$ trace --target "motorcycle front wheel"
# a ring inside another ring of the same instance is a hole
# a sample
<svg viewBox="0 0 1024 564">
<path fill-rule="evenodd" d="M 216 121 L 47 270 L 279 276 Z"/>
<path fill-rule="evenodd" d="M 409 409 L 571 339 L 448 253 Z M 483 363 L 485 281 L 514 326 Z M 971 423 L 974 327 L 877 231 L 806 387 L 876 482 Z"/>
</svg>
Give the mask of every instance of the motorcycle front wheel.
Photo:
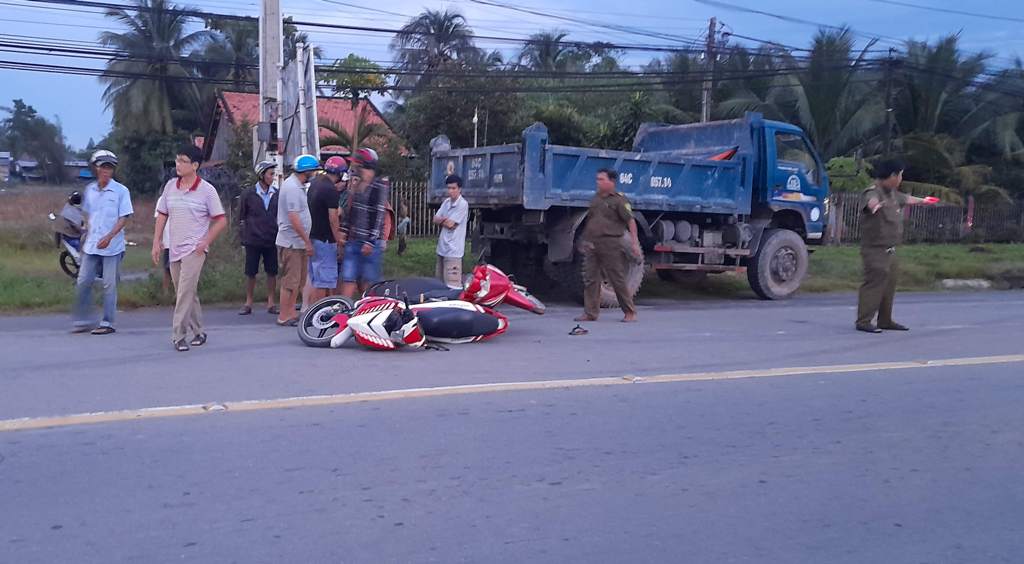
<svg viewBox="0 0 1024 564">
<path fill-rule="evenodd" d="M 300 340 L 307 346 L 321 348 L 329 347 L 331 340 L 337 332 L 338 324 L 332 319 L 337 315 L 351 312 L 354 306 L 353 300 L 339 296 L 332 296 L 320 300 L 309 307 L 300 317 L 297 329 Z"/>
<path fill-rule="evenodd" d="M 79 271 L 79 265 L 67 250 L 61 252 L 59 259 L 61 268 L 70 278 L 77 279 Z"/>
</svg>

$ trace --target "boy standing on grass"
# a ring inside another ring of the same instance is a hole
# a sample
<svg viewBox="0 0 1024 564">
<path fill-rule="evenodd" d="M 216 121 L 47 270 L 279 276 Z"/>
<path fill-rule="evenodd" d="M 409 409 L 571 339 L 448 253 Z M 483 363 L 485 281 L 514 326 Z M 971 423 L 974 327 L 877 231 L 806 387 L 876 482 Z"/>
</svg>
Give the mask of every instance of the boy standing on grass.
<svg viewBox="0 0 1024 564">
<path fill-rule="evenodd" d="M 86 216 L 85 240 L 82 244 L 81 263 L 76 286 L 76 299 L 73 311 L 73 332 L 81 333 L 91 330 L 92 335 L 103 335 L 115 333 L 114 324 L 117 308 L 117 286 L 121 261 L 125 251 L 124 227 L 133 213 L 133 209 L 128 189 L 112 178 L 118 162 L 115 153 L 100 149 L 92 155 L 90 162 L 97 179 L 86 188 L 82 208 Z M 91 313 L 92 305 L 92 287 L 101 268 L 104 293 L 103 317 L 98 327 L 92 329 Z"/>
<path fill-rule="evenodd" d="M 197 175 L 202 158 L 202 152 L 192 144 L 178 149 L 175 161 L 177 178 L 169 180 L 163 189 L 162 199 L 157 208 L 159 215 L 156 222 L 151 256 L 154 264 L 160 266 L 161 244 L 165 228 L 170 229 L 169 254 L 171 274 L 176 292 L 176 301 L 172 323 L 172 340 L 177 351 L 182 352 L 206 344 L 207 338 L 202 322 L 202 312 L 197 290 L 200 277 L 209 248 L 226 226 L 225 213 L 215 188 Z M 193 335 L 191 342 L 186 340 L 189 333 Z"/>
</svg>

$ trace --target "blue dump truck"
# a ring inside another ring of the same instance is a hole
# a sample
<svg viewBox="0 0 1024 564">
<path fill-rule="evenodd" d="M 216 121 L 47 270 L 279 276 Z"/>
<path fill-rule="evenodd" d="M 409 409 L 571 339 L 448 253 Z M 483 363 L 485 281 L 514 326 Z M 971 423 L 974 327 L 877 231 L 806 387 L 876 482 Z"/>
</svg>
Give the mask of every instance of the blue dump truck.
<svg viewBox="0 0 1024 564">
<path fill-rule="evenodd" d="M 742 119 L 685 125 L 643 124 L 635 136 L 632 152 L 551 145 L 545 125 L 536 122 L 524 131 L 521 143 L 457 150 L 443 134 L 432 141 L 429 200 L 439 205 L 446 196 L 445 177 L 456 173 L 464 179 L 463 194 L 476 214 L 472 234 L 474 255 L 514 274 L 532 287 L 552 283 L 580 298 L 582 294 L 582 258 L 578 244 L 599 169 L 610 168 L 619 172 L 618 190 L 630 199 L 645 257 L 630 268 L 631 291 L 638 291 L 646 270 L 652 268 L 664 279 L 682 280 L 730 271 L 746 273 L 752 289 L 763 299 L 783 299 L 795 293 L 808 272 L 808 245 L 820 244 L 829 218 L 829 184 L 823 162 L 802 130 L 790 124 L 767 120 L 757 113 L 747 113 Z M 615 305 L 614 293 L 606 287 L 601 300 L 605 306 Z"/>
</svg>

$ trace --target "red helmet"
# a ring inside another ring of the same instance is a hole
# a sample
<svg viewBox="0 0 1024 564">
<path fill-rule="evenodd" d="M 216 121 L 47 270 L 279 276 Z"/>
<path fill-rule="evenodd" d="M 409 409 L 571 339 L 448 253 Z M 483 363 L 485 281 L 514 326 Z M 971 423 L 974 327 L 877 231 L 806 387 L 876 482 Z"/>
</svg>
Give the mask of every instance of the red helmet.
<svg viewBox="0 0 1024 564">
<path fill-rule="evenodd" d="M 342 174 L 348 170 L 348 166 L 344 158 L 337 156 L 332 156 L 326 160 L 324 167 L 324 171 L 331 174 Z"/>
<path fill-rule="evenodd" d="M 353 162 L 361 167 L 373 170 L 377 170 L 379 158 L 377 154 L 373 149 L 367 148 L 359 148 L 352 157 Z"/>
</svg>

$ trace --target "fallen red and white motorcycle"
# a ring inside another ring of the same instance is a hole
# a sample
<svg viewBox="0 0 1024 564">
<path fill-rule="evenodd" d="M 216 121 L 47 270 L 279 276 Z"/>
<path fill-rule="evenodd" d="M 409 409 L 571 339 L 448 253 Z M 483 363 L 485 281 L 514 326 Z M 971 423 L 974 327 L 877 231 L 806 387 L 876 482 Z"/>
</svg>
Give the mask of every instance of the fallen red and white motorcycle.
<svg viewBox="0 0 1024 564">
<path fill-rule="evenodd" d="M 545 313 L 545 305 L 528 291 L 525 287 L 514 283 L 511 277 L 493 265 L 482 264 L 475 267 L 462 289 L 451 289 L 442 282 L 433 278 L 412 278 L 384 281 L 371 286 L 364 292 L 364 297 L 372 296 L 389 297 L 407 297 L 412 303 L 416 304 L 438 301 L 460 300 L 494 309 L 502 304 L 507 304 L 538 314 Z"/>
<path fill-rule="evenodd" d="M 298 328 L 300 338 L 307 346 L 339 348 L 353 338 L 361 345 L 378 350 L 393 350 L 400 347 L 421 348 L 428 342 L 452 344 L 467 343 L 488 339 L 504 333 L 508 327 L 508 319 L 494 310 L 459 300 L 425 302 L 412 305 L 405 301 L 389 297 L 368 296 L 353 304 L 343 297 L 328 297 L 314 304 L 301 316 Z"/>
</svg>

